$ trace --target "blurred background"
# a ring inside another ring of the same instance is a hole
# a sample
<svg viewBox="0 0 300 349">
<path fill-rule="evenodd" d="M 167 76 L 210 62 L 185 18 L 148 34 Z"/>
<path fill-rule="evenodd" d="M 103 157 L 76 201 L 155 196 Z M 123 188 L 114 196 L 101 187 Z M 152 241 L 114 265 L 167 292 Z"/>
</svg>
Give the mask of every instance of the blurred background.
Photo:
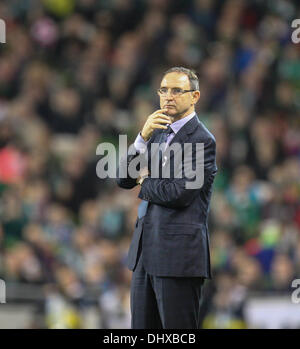
<svg viewBox="0 0 300 349">
<path fill-rule="evenodd" d="M 300 328 L 300 305 L 292 302 L 292 281 L 300 276 L 300 45 L 291 42 L 291 22 L 300 16 L 300 6 L 297 0 L 76 0 L 0 0 L 0 17 L 6 21 L 6 44 L 0 44 L 0 278 L 6 281 L 6 304 L 0 304 L 0 328 L 130 328 L 129 293 L 131 274 L 124 265 L 137 212 L 139 187 L 129 191 L 118 188 L 114 179 L 101 179 L 96 176 L 96 166 L 101 157 L 95 154 L 98 143 L 111 142 L 118 146 L 118 134 L 126 134 L 131 145 L 150 113 L 159 107 L 156 93 L 163 71 L 173 66 L 184 66 L 196 70 L 200 80 L 201 99 L 197 106 L 198 117 L 216 137 L 218 170 L 211 203 L 209 224 L 213 280 L 206 282 L 203 295 L 202 328 Z"/>
</svg>

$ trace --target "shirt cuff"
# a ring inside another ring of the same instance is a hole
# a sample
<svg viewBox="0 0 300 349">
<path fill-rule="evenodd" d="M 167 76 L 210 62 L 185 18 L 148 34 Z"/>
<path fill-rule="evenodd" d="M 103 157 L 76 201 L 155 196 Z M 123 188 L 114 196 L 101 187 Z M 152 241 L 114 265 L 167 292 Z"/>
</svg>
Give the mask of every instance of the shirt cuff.
<svg viewBox="0 0 300 349">
<path fill-rule="evenodd" d="M 140 153 L 144 153 L 147 149 L 147 145 L 149 141 L 146 142 L 142 137 L 140 133 L 139 133 L 136 138 L 134 144 L 135 149 Z"/>
</svg>

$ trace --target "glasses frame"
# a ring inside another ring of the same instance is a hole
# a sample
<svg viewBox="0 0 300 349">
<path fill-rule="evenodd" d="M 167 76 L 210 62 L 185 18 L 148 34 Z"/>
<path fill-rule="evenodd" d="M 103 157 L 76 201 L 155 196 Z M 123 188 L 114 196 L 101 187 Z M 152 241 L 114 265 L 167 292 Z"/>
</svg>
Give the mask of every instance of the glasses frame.
<svg viewBox="0 0 300 349">
<path fill-rule="evenodd" d="M 186 93 L 188 92 L 192 92 L 197 91 L 193 89 L 189 90 L 183 90 L 179 88 L 177 88 L 181 90 L 182 91 L 178 94 L 176 94 L 172 93 L 172 89 L 174 88 L 169 88 L 167 89 L 171 91 L 171 95 L 176 97 L 177 96 L 181 96 L 181 95 Z M 157 91 L 158 95 L 162 96 L 166 96 L 168 94 L 168 90 L 166 93 L 162 93 L 161 90 L 161 88 L 157 89 Z"/>
</svg>

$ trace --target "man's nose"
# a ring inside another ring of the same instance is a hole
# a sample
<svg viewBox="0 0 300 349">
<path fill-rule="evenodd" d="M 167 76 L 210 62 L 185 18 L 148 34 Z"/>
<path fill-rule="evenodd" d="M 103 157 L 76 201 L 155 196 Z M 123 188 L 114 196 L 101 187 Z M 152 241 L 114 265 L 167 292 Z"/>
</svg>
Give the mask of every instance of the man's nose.
<svg viewBox="0 0 300 349">
<path fill-rule="evenodd" d="M 167 100 L 173 100 L 174 97 L 171 91 L 171 90 L 170 88 L 167 92 L 166 97 Z"/>
</svg>

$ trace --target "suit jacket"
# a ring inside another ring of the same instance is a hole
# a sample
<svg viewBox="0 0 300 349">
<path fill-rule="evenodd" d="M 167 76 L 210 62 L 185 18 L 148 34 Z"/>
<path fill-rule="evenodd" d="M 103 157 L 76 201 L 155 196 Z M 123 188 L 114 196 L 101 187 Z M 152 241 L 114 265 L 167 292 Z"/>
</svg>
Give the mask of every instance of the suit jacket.
<svg viewBox="0 0 300 349">
<path fill-rule="evenodd" d="M 184 174 L 184 166 L 180 169 L 170 166 L 170 178 L 146 178 L 141 186 L 139 198 L 149 201 L 146 215 L 141 219 L 137 219 L 128 255 L 127 263 L 130 270 L 134 270 L 136 265 L 139 246 L 141 244 L 144 268 L 149 274 L 157 276 L 190 277 L 200 277 L 211 278 L 209 243 L 209 236 L 207 221 L 213 181 L 217 172 L 216 159 L 216 144 L 215 139 L 196 115 L 179 130 L 170 143 L 169 146 L 176 142 L 180 144 L 183 149 L 183 143 L 193 143 L 192 160 L 194 167 L 197 161 L 195 149 L 196 143 L 204 143 L 204 181 L 201 188 L 191 189 L 186 189 L 186 182 L 194 180 Z M 120 187 L 130 189 L 136 185 L 136 178 L 121 178 L 117 177 L 117 182 Z M 159 141 L 162 130 L 156 129 L 147 145 L 148 152 L 150 152 L 151 144 Z M 128 166 L 130 162 L 136 155 L 129 155 L 121 160 L 120 166 Z M 182 178 L 175 177 L 178 170 L 182 171 Z M 171 163 L 174 156 L 172 151 L 167 161 Z M 151 169 L 151 159 L 149 155 L 148 168 Z"/>
</svg>

